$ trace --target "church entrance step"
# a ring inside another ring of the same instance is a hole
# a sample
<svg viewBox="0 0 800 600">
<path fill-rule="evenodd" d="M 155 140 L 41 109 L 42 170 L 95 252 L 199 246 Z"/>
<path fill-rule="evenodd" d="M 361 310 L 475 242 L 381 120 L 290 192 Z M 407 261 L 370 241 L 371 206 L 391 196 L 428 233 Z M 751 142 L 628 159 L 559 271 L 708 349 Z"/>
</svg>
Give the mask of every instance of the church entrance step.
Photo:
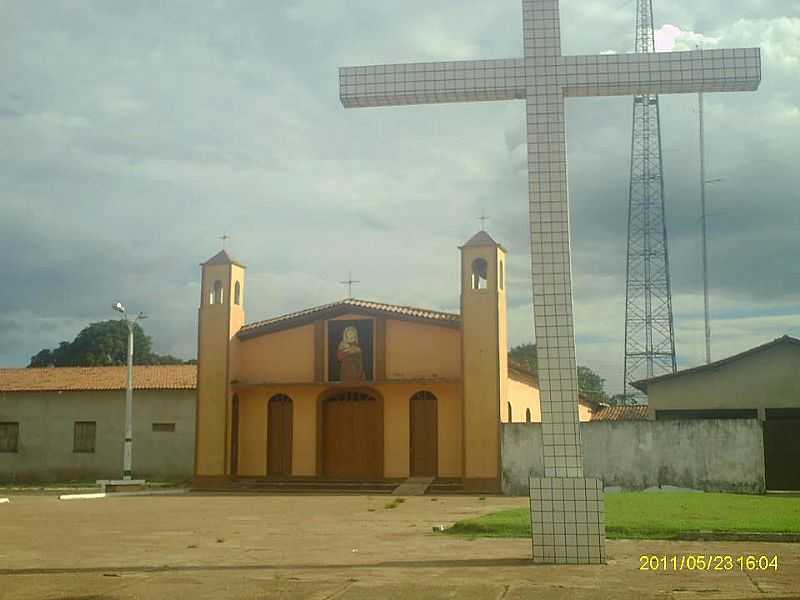
<svg viewBox="0 0 800 600">
<path fill-rule="evenodd" d="M 400 496 L 419 496 L 424 495 L 429 487 L 434 482 L 434 477 L 411 477 L 395 488 L 391 495 Z"/>
<path fill-rule="evenodd" d="M 318 480 L 265 479 L 234 479 L 212 489 L 204 488 L 199 491 L 215 491 L 252 493 L 275 494 L 285 493 L 294 494 L 323 494 L 327 493 L 344 494 L 390 494 L 398 483 L 390 481 L 354 481 Z"/>
</svg>

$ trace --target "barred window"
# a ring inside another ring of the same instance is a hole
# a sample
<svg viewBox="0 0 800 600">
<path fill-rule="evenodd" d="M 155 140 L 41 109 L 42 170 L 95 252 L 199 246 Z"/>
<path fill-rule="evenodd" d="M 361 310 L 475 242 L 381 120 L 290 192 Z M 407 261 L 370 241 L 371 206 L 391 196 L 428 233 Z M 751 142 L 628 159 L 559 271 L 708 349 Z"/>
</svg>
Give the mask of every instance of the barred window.
<svg viewBox="0 0 800 600">
<path fill-rule="evenodd" d="M 96 429 L 96 422 L 75 422 L 74 427 L 74 443 L 73 452 L 80 453 L 95 453 Z"/>
<path fill-rule="evenodd" d="M 19 422 L 0 422 L 0 452 L 5 452 L 14 453 L 18 452 L 19 426 Z"/>
<path fill-rule="evenodd" d="M 175 432 L 175 423 L 152 423 L 152 432 Z"/>
</svg>

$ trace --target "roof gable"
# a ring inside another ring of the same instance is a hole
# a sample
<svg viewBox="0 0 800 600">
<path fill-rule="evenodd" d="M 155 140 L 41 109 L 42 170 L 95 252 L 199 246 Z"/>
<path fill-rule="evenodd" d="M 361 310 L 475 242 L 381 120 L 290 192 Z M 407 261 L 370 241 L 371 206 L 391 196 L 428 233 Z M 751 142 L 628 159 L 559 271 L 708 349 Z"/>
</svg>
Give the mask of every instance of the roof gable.
<svg viewBox="0 0 800 600">
<path fill-rule="evenodd" d="M 685 369 L 651 378 L 639 380 L 635 382 L 630 382 L 632 386 L 646 393 L 649 385 L 655 383 L 684 376 L 711 370 L 764 351 L 773 347 L 786 344 L 800 346 L 800 340 L 785 334 L 784 336 L 734 355 L 700 366 Z"/>
<path fill-rule="evenodd" d="M 406 306 L 386 304 L 377 302 L 349 298 L 332 303 L 315 307 L 265 320 L 256 322 L 243 326 L 236 335 L 241 339 L 247 339 L 253 337 L 309 324 L 319 320 L 331 319 L 348 314 L 355 314 L 367 317 L 382 317 L 400 320 L 416 321 L 438 326 L 453 328 L 461 328 L 461 318 L 459 314 Z"/>
<path fill-rule="evenodd" d="M 244 265 L 235 259 L 224 249 L 203 263 L 201 263 L 202 266 L 217 265 L 226 265 L 233 264 L 244 268 Z"/>
<path fill-rule="evenodd" d="M 504 250 L 501 244 L 497 243 L 485 230 L 480 230 L 467 241 L 461 248 L 472 247 L 486 247 L 484 246 L 498 247 Z"/>
</svg>

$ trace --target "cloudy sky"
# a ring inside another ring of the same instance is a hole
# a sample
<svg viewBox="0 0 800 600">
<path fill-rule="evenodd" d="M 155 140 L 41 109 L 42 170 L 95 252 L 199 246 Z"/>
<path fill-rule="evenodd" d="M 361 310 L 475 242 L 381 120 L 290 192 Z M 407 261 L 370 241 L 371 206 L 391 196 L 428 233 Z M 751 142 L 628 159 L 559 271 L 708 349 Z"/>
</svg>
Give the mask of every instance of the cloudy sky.
<svg viewBox="0 0 800 600">
<path fill-rule="evenodd" d="M 346 110 L 339 104 L 337 67 L 355 64 L 516 57 L 522 54 L 520 1 L 466 2 L 453 0 L 233 2 L 36 2 L 0 1 L 0 237 L 0 366 L 24 366 L 36 351 L 70 339 L 89 322 L 111 318 L 110 303 L 118 299 L 151 315 L 145 325 L 158 352 L 195 357 L 199 263 L 216 253 L 226 232 L 231 252 L 248 266 L 247 319 L 252 321 L 345 297 L 341 281 L 352 269 L 358 297 L 446 310 L 459 309 L 458 246 L 477 230 L 482 208 L 491 218 L 486 229 L 509 249 L 509 328 L 512 345 L 532 340 L 523 102 L 509 102 Z M 660 48 L 761 46 L 764 80 L 758 93 L 710 94 L 706 100 L 707 176 L 724 180 L 709 187 L 711 291 L 713 354 L 716 359 L 787 333 L 800 333 L 800 0 L 673 0 L 656 2 L 655 17 Z M 572 234 L 578 359 L 601 373 L 613 393 L 622 388 L 626 222 L 631 120 L 631 98 L 567 100 Z M 661 97 L 669 240 L 679 367 L 703 362 L 703 307 L 700 262 L 698 138 L 696 95 Z M 566 54 L 632 51 L 634 0 L 562 0 L 562 47 Z"/>
</svg>

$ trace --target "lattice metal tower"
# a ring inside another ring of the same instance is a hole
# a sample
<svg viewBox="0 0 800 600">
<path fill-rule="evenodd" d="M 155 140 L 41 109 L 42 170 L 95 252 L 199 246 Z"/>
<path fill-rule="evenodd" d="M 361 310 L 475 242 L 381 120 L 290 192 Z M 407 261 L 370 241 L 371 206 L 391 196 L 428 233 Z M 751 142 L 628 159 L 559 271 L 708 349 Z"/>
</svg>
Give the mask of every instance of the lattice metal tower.
<svg viewBox="0 0 800 600">
<path fill-rule="evenodd" d="M 675 371 L 676 363 L 664 200 L 664 188 L 660 131 L 659 99 L 657 95 L 634 96 L 628 225 L 624 376 L 625 392 L 638 401 L 644 400 L 644 395 L 629 384 L 633 381 Z M 655 52 L 652 0 L 637 0 L 635 53 Z"/>
</svg>

